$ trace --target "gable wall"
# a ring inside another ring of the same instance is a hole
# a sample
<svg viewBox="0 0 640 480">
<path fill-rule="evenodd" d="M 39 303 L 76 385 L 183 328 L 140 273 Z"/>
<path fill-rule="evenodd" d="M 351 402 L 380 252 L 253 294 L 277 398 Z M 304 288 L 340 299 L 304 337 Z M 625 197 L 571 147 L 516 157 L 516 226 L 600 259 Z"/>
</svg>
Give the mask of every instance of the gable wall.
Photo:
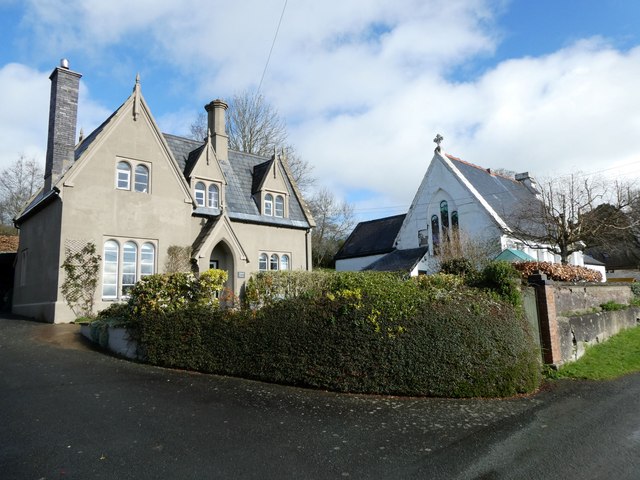
<svg viewBox="0 0 640 480">
<path fill-rule="evenodd" d="M 397 238 L 397 248 L 404 249 L 419 247 L 418 232 L 426 230 L 428 234 L 429 250 L 431 257 L 433 249 L 430 220 L 433 213 L 439 214 L 439 205 L 441 200 L 446 200 L 449 204 L 449 213 L 457 209 L 459 217 L 459 226 L 461 234 L 478 241 L 495 240 L 499 246 L 501 233 L 494 221 L 478 201 L 445 164 L 443 160 L 436 153 L 431 163 L 414 199 Z"/>
</svg>

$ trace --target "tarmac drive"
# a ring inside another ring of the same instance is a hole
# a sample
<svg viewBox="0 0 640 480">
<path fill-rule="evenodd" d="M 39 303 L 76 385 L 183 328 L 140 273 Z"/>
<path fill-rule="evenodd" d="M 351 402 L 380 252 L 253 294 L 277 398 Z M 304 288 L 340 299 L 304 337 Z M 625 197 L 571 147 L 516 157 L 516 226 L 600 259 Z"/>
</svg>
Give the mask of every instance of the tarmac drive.
<svg viewBox="0 0 640 480">
<path fill-rule="evenodd" d="M 163 369 L 118 359 L 93 348 L 81 337 L 77 326 L 43 324 L 4 316 L 0 320 L 0 479 L 346 479 L 558 479 L 640 479 L 640 375 L 631 375 L 612 382 L 557 382 L 535 395 L 520 398 L 461 400 L 348 395 L 280 386 L 232 378 Z"/>
</svg>

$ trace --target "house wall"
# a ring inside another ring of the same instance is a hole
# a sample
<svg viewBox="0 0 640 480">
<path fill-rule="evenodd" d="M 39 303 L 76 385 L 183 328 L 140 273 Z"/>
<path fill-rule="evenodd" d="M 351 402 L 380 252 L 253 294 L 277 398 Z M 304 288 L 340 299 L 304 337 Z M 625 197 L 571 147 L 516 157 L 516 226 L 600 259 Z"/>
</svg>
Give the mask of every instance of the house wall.
<svg viewBox="0 0 640 480">
<path fill-rule="evenodd" d="M 61 272 L 59 260 L 60 254 L 60 219 L 62 215 L 62 202 L 57 199 L 45 208 L 26 220 L 20 227 L 20 238 L 15 271 L 12 312 L 18 314 L 34 318 L 38 320 L 52 322 L 54 317 L 58 296 L 57 283 Z"/>
<path fill-rule="evenodd" d="M 381 254 L 379 255 L 374 255 L 352 258 L 336 260 L 335 265 L 336 271 L 359 271 L 370 265 L 377 260 L 386 255 Z"/>
</svg>

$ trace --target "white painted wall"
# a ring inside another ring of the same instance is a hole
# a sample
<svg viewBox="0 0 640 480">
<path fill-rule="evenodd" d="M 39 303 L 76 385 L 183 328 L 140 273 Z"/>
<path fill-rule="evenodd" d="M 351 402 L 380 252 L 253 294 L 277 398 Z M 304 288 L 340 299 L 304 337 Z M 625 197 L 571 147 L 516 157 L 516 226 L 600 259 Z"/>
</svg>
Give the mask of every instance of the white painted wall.
<svg viewBox="0 0 640 480">
<path fill-rule="evenodd" d="M 353 258 L 337 260 L 335 267 L 336 271 L 359 271 L 366 267 L 370 265 L 377 260 L 386 255 L 384 254 L 377 255 L 373 255 Z"/>
</svg>

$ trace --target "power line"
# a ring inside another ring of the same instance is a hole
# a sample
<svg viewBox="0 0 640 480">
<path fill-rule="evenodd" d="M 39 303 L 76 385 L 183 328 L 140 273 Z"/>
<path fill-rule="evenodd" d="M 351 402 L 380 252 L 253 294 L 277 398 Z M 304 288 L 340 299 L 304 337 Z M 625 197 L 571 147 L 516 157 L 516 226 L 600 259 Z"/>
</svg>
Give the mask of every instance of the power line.
<svg viewBox="0 0 640 480">
<path fill-rule="evenodd" d="M 259 94 L 270 60 L 275 44 L 279 31 L 282 21 L 287 5 L 288 0 L 285 0 L 281 14 L 274 36 L 268 56 L 265 65 L 261 78 L 257 91 Z"/>
</svg>

